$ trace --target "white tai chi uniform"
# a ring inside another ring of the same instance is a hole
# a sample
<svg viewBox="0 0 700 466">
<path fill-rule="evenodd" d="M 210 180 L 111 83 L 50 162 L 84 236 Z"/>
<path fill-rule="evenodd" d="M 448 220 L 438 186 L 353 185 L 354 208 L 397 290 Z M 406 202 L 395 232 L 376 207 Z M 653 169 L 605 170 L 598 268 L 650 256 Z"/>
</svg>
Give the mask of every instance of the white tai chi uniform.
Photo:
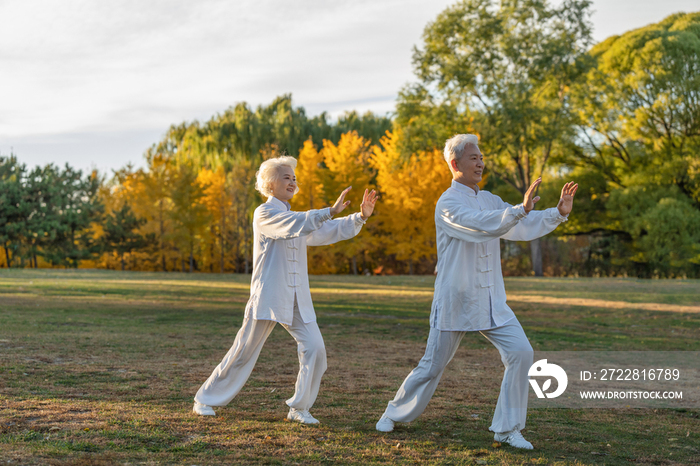
<svg viewBox="0 0 700 466">
<path fill-rule="evenodd" d="M 490 430 L 501 433 L 525 428 L 528 392 L 527 373 L 533 361 L 533 350 L 520 324 L 507 304 L 500 260 L 500 238 L 517 241 L 530 241 L 551 232 L 566 219 L 554 208 L 526 213 L 522 204 L 511 206 L 495 195 L 485 191 L 476 191 L 454 180 L 437 202 L 435 215 L 438 262 L 434 296 L 430 318 L 430 330 L 425 354 L 417 366 L 407 377 L 386 410 L 385 415 L 395 422 L 409 422 L 415 419 L 424 411 L 436 388 L 446 366 L 454 355 L 464 334 L 469 331 L 480 331 L 499 351 L 505 370 L 497 405 Z"/>
<path fill-rule="evenodd" d="M 230 350 L 196 394 L 195 401 L 210 406 L 225 406 L 238 394 L 250 375 L 264 343 L 276 324 L 280 323 L 297 341 L 300 369 L 296 383 L 294 396 L 286 401 L 287 405 L 298 410 L 309 410 L 317 397 L 322 375 L 326 369 L 326 354 L 323 339 L 317 324 L 308 282 L 306 246 L 327 245 L 356 236 L 364 223 L 359 212 L 336 220 L 331 220 L 330 208 L 300 212 L 289 211 L 289 205 L 271 196 L 267 201 L 255 210 L 253 226 L 254 234 L 253 270 L 251 286 L 251 295 L 246 307 L 244 321 Z"/>
</svg>

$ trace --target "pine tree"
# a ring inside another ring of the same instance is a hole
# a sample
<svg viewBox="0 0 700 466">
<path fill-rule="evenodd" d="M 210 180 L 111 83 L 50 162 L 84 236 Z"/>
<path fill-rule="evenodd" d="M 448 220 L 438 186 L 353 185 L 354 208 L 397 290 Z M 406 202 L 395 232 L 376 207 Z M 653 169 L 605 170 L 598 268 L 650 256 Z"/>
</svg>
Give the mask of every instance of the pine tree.
<svg viewBox="0 0 700 466">
<path fill-rule="evenodd" d="M 136 249 L 143 248 L 147 243 L 146 239 L 136 231 L 147 221 L 145 219 L 136 217 L 133 213 L 129 205 L 125 203 L 121 209 L 113 214 L 106 215 L 103 224 L 104 234 L 100 239 L 100 245 L 104 251 L 112 252 L 116 252 L 120 258 L 121 266 L 121 271 L 125 270 L 124 253 L 130 253 Z"/>
</svg>

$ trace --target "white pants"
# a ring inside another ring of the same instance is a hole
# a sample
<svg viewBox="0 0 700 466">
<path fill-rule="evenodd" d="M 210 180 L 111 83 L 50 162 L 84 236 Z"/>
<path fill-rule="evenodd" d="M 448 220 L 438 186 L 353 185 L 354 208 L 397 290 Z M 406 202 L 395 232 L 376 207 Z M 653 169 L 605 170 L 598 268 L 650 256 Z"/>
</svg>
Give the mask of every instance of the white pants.
<svg viewBox="0 0 700 466">
<path fill-rule="evenodd" d="M 263 345 L 275 326 L 277 322 L 245 318 L 232 347 L 204 384 L 199 388 L 194 401 L 211 406 L 225 406 L 238 394 L 249 377 L 257 360 Z M 281 324 L 292 336 L 296 340 L 300 368 L 296 382 L 294 396 L 286 401 L 286 405 L 299 410 L 307 410 L 311 408 L 317 396 L 322 376 L 327 368 L 325 345 L 316 321 L 305 324 L 300 315 L 295 298 L 294 313 L 292 326 Z"/>
<path fill-rule="evenodd" d="M 525 427 L 528 397 L 528 371 L 533 362 L 533 350 L 518 320 L 515 317 L 500 327 L 480 332 L 499 350 L 505 371 L 490 431 L 502 433 Z M 394 398 L 388 405 L 384 415 L 396 422 L 409 422 L 417 418 L 424 410 L 432 397 L 446 366 L 450 362 L 457 350 L 460 342 L 466 332 L 446 331 L 431 328 L 429 335 L 425 354 L 416 367 L 406 378 Z"/>
</svg>

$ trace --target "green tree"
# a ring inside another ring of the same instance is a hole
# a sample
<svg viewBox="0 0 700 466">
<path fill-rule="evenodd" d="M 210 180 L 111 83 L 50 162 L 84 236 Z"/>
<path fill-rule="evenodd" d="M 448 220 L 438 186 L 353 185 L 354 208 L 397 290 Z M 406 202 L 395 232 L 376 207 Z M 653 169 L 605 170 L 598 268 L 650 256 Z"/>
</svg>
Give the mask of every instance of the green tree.
<svg viewBox="0 0 700 466">
<path fill-rule="evenodd" d="M 27 229 L 37 238 L 45 238 L 41 244 L 43 257 L 52 264 L 68 267 L 78 267 L 80 261 L 91 257 L 100 250 L 93 237 L 92 223 L 100 220 L 104 208 L 98 198 L 98 191 L 102 181 L 95 172 L 83 177 L 82 172 L 67 165 L 62 170 L 50 164 L 44 168 L 38 178 L 38 182 L 31 191 L 41 200 L 35 204 L 36 221 Z"/>
<path fill-rule="evenodd" d="M 121 264 L 121 270 L 125 270 L 125 265 L 124 254 L 133 252 L 133 250 L 143 248 L 147 243 L 146 239 L 137 230 L 146 223 L 145 219 L 136 217 L 133 213 L 129 205 L 125 203 L 121 209 L 113 214 L 107 214 L 104 219 L 103 224 L 104 234 L 100 239 L 100 245 L 104 251 L 112 252 L 116 252 L 119 256 Z"/>
<path fill-rule="evenodd" d="M 19 163 L 14 155 L 6 157 L 0 157 L 0 242 L 3 247 L 5 255 L 5 261 L 8 268 L 12 266 L 14 258 L 18 251 L 21 233 L 24 229 L 24 224 L 29 212 L 24 186 L 26 167 Z"/>
<path fill-rule="evenodd" d="M 574 230 L 577 234 L 600 234 L 607 253 L 637 276 L 700 274 L 700 240 L 691 233 L 700 216 L 700 46 L 700 13 L 683 14 L 679 13 L 653 24 L 609 38 L 592 48 L 589 54 L 592 66 L 580 83 L 573 88 L 573 103 L 579 114 L 579 151 L 567 162 L 576 168 L 577 175 L 596 182 L 589 187 L 590 197 L 597 205 L 596 209 L 585 209 L 591 202 L 582 197 L 584 209 L 579 211 L 580 222 Z"/>
<path fill-rule="evenodd" d="M 422 49 L 415 49 L 413 59 L 416 74 L 420 82 L 404 89 L 399 96 L 397 122 L 406 136 L 405 151 L 429 150 L 443 145 L 446 138 L 457 132 L 473 131 L 480 135 L 480 145 L 487 158 L 487 168 L 523 195 L 533 181 L 543 173 L 552 156 L 562 149 L 562 142 L 571 136 L 570 86 L 585 69 L 584 55 L 590 42 L 589 0 L 566 0 L 557 6 L 552 6 L 545 0 L 506 0 L 498 2 L 491 0 L 464 0 L 444 10 L 424 31 Z M 542 274 L 539 240 L 531 241 L 531 254 L 536 275 Z"/>
<path fill-rule="evenodd" d="M 609 180 L 617 186 L 626 186 L 641 181 L 677 185 L 683 193 L 700 203 L 700 186 L 696 175 L 700 166 L 697 155 L 700 148 L 700 13 L 683 14 L 679 13 L 653 24 L 610 38 L 595 46 L 589 53 L 594 65 L 576 90 L 576 105 L 580 110 L 582 144 L 586 150 L 578 159 L 596 168 Z"/>
</svg>

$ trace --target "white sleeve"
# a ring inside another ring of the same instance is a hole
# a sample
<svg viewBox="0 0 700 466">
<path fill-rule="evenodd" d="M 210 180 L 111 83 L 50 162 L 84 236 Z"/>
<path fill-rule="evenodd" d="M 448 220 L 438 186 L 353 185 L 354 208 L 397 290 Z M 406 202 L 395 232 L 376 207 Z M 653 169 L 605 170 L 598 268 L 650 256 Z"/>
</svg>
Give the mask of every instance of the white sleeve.
<svg viewBox="0 0 700 466">
<path fill-rule="evenodd" d="M 255 210 L 254 217 L 254 222 L 262 234 L 272 239 L 289 239 L 307 235 L 321 227 L 323 223 L 331 218 L 330 208 L 318 210 L 310 210 L 305 212 L 283 211 L 275 207 L 268 204 L 263 204 Z"/>
<path fill-rule="evenodd" d="M 480 210 L 472 208 L 454 199 L 442 198 L 437 202 L 435 217 L 436 227 L 443 229 L 449 237 L 471 242 L 485 242 L 500 237 L 508 232 L 526 215 L 523 205 L 510 206 L 497 210 Z"/>
<path fill-rule="evenodd" d="M 560 215 L 557 208 L 551 208 L 540 211 L 532 210 L 515 226 L 500 237 L 506 240 L 517 241 L 530 241 L 541 237 L 553 231 L 557 226 L 566 221 L 568 218 Z M 501 204 L 506 207 L 511 205 L 498 198 Z"/>
<path fill-rule="evenodd" d="M 366 221 L 362 220 L 360 213 L 356 213 L 348 216 L 337 219 L 328 220 L 318 229 L 308 235 L 306 244 L 310 246 L 319 246 L 332 244 L 336 242 L 349 239 L 357 235 Z"/>
</svg>

